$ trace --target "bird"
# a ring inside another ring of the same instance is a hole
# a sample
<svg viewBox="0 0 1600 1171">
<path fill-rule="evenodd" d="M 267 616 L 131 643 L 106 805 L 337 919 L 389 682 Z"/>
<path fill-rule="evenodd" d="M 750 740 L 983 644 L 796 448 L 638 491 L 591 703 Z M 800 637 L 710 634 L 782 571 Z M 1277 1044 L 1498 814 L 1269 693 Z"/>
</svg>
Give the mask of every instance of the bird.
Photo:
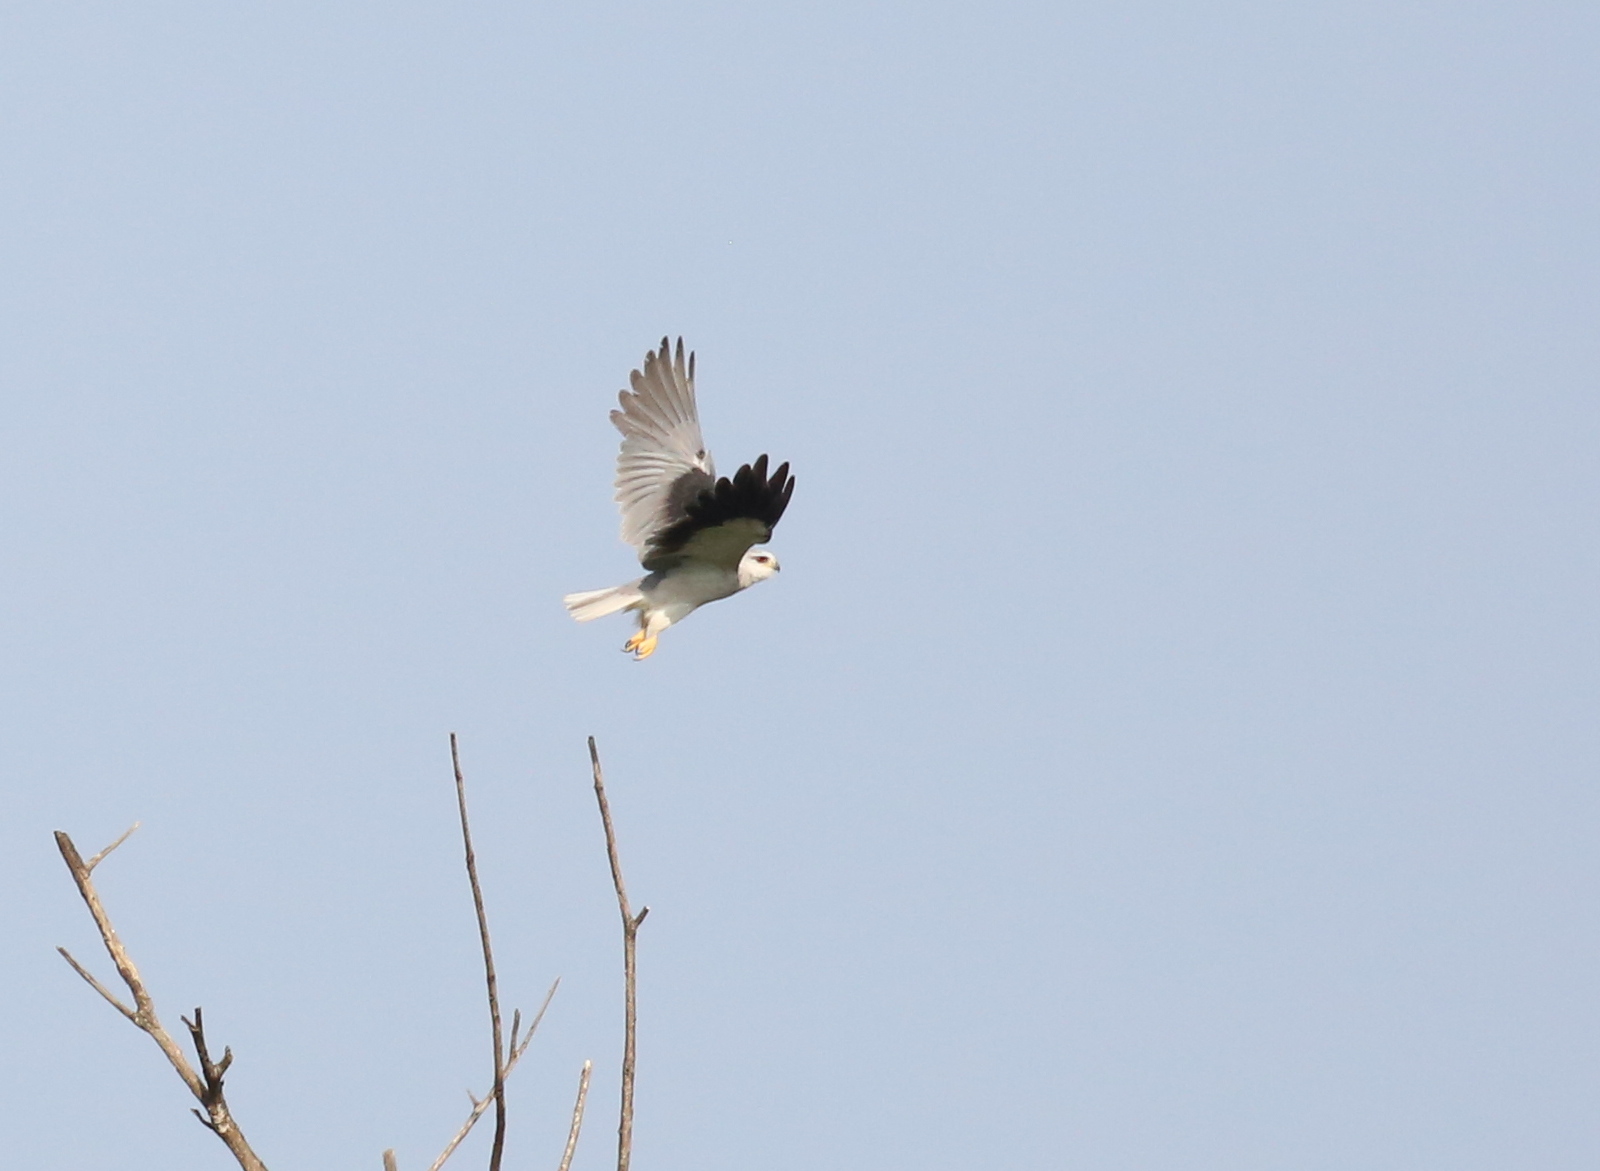
<svg viewBox="0 0 1600 1171">
<path fill-rule="evenodd" d="M 623 436 L 615 483 L 623 541 L 635 547 L 647 575 L 623 585 L 565 595 L 564 606 L 579 623 L 630 610 L 637 615 L 638 629 L 621 648 L 640 662 L 655 653 L 661 633 L 703 605 L 731 596 L 779 573 L 779 558 L 770 550 L 753 548 L 769 541 L 793 494 L 795 480 L 786 461 L 769 474 L 767 453 L 740 467 L 732 477 L 718 478 L 701 432 L 695 397 L 695 354 L 686 356 L 681 336 L 673 352 L 666 336 L 630 376 L 631 390 L 623 390 L 609 418 Z"/>
</svg>

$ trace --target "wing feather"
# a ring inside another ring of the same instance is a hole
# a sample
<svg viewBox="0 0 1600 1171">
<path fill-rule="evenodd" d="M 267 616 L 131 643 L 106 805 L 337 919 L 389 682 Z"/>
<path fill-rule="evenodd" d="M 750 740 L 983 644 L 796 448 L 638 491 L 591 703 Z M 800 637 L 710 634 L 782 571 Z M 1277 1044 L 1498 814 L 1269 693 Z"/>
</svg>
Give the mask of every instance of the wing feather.
<svg viewBox="0 0 1600 1171">
<path fill-rule="evenodd" d="M 767 455 L 763 454 L 750 464 L 742 466 L 731 479 L 725 477 L 700 489 L 683 505 L 681 518 L 653 534 L 640 559 L 648 570 L 661 571 L 692 561 L 704 561 L 735 570 L 746 551 L 753 545 L 769 540 L 793 493 L 795 480 L 785 462 L 769 477 Z"/>
<path fill-rule="evenodd" d="M 682 518 L 683 503 L 716 483 L 715 471 L 701 432 L 694 392 L 694 354 L 685 359 L 683 340 L 678 338 L 675 355 L 664 337 L 659 350 L 647 353 L 642 371 L 634 370 L 629 378 L 632 389 L 619 392 L 620 409 L 611 412 L 610 419 L 623 436 L 615 486 L 622 517 L 621 538 L 644 553 L 656 534 Z"/>
</svg>

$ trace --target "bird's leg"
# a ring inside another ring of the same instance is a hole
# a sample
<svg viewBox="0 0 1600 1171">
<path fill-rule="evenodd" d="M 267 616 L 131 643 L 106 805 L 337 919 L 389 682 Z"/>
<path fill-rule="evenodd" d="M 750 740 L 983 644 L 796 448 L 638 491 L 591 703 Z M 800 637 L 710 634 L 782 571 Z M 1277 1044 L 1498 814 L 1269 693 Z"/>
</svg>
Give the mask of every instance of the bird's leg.
<svg viewBox="0 0 1600 1171">
<path fill-rule="evenodd" d="M 633 653 L 636 660 L 643 660 L 653 654 L 656 648 L 659 634 L 671 624 L 670 618 L 658 611 L 640 614 L 640 629 L 626 643 L 624 649 Z"/>
<path fill-rule="evenodd" d="M 648 630 L 648 622 L 646 614 L 641 610 L 638 614 L 638 629 L 625 643 L 623 649 L 625 653 L 636 652 L 647 636 Z"/>
</svg>

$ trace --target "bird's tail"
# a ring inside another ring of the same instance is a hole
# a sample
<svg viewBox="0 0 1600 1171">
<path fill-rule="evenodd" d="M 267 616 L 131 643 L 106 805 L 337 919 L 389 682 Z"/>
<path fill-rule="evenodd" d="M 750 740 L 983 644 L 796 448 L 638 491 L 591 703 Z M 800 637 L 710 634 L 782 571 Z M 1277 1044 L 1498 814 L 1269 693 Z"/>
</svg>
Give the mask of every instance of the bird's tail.
<svg viewBox="0 0 1600 1171">
<path fill-rule="evenodd" d="M 563 602 L 576 621 L 586 622 L 634 607 L 645 600 L 639 587 L 640 581 L 599 590 L 573 593 L 565 596 Z"/>
</svg>

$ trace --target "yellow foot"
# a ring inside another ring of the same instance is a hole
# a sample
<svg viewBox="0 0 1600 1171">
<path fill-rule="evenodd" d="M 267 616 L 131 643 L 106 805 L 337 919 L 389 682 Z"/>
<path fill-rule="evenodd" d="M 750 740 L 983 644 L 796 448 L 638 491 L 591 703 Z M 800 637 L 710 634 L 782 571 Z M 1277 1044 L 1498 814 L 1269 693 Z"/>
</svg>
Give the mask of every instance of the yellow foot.
<svg viewBox="0 0 1600 1171">
<path fill-rule="evenodd" d="M 657 637 L 646 637 L 645 630 L 640 630 L 629 638 L 622 649 L 626 652 L 632 652 L 637 660 L 641 660 L 650 656 L 656 648 L 657 642 Z"/>
</svg>

